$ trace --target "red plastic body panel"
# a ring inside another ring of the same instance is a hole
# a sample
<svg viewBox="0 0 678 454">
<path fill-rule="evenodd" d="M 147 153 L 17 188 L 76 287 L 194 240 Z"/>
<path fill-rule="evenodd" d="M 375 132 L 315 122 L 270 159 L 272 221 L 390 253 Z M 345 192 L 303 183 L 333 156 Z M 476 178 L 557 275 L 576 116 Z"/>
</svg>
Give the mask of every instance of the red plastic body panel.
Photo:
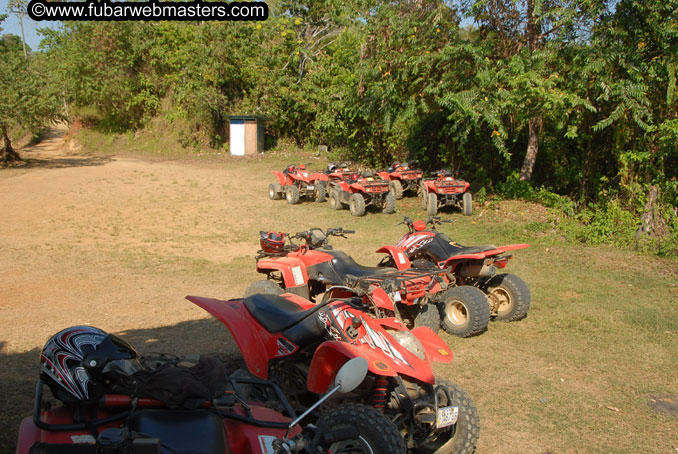
<svg viewBox="0 0 678 454">
<path fill-rule="evenodd" d="M 372 299 L 375 305 L 380 308 L 391 311 L 391 312 L 395 312 L 395 309 L 393 301 L 383 289 L 378 287 L 372 289 L 371 294 Z"/>
<path fill-rule="evenodd" d="M 286 180 L 285 176 L 282 172 L 276 171 L 272 171 L 270 172 L 276 176 L 279 183 L 283 186 L 287 185 L 286 184 Z"/>
<path fill-rule="evenodd" d="M 246 308 L 242 299 L 237 299 L 225 301 L 215 299 L 192 296 L 186 296 L 187 299 L 205 310 L 217 318 L 225 325 L 232 335 L 242 353 L 249 370 L 258 377 L 264 379 L 268 378 L 268 363 L 270 359 L 294 353 L 297 349 L 281 352 L 278 343 L 278 339 L 284 339 L 282 335 L 269 333 L 264 327 L 259 324 Z M 296 302 L 292 294 L 282 294 L 290 300 Z M 295 345 L 290 341 L 285 339 L 287 344 Z"/>
<path fill-rule="evenodd" d="M 453 264 L 458 261 L 465 260 L 481 260 L 502 254 L 509 251 L 523 249 L 531 247 L 529 244 L 514 244 L 499 247 L 495 249 L 490 250 L 477 253 L 454 256 L 441 263 L 440 265 L 443 269 Z"/>
<path fill-rule="evenodd" d="M 433 362 L 450 363 L 453 358 L 453 353 L 449 347 L 434 331 L 427 327 L 422 326 L 411 329 L 411 333 L 413 334 L 419 339 L 423 346 L 429 359 Z"/>
<path fill-rule="evenodd" d="M 470 187 L 470 183 L 460 180 L 456 180 L 451 177 L 443 177 L 443 178 L 428 180 L 424 180 L 424 184 L 428 192 L 431 192 L 439 194 L 461 194 L 468 191 Z M 447 178 L 451 178 L 448 181 Z"/>
<path fill-rule="evenodd" d="M 409 259 L 405 253 L 397 246 L 387 245 L 388 246 L 383 246 L 376 251 L 378 253 L 387 253 L 392 257 L 397 269 L 402 270 L 410 268 L 411 264 Z"/>
<path fill-rule="evenodd" d="M 407 253 L 414 252 L 412 251 L 407 251 L 409 248 L 417 246 L 421 242 L 435 236 L 434 232 L 426 231 L 417 231 L 417 232 L 405 234 L 395 245 L 402 251 Z"/>
<path fill-rule="evenodd" d="M 228 445 L 231 453 L 236 454 L 240 453 L 251 454 L 256 454 L 272 452 L 270 443 L 276 438 L 282 438 L 285 434 L 285 430 L 281 429 L 258 427 L 241 422 L 232 420 L 224 420 L 224 427 L 227 434 Z M 290 419 L 283 416 L 268 408 L 257 406 L 250 406 L 254 418 L 269 421 L 289 422 Z M 291 437 L 301 432 L 298 425 L 291 430 Z M 245 415 L 245 413 L 240 407 L 236 407 L 238 413 Z"/>
<path fill-rule="evenodd" d="M 368 363 L 368 370 L 376 375 L 387 376 L 405 375 L 430 384 L 435 383 L 431 360 L 426 353 L 424 361 L 403 347 L 391 336 L 386 328 L 401 331 L 408 331 L 406 327 L 395 318 L 376 319 L 343 303 L 331 304 L 331 311 L 336 320 L 341 324 L 352 317 L 356 317 L 362 319 L 362 324 L 357 328 L 358 336 L 350 342 L 334 341 L 327 341 L 320 345 L 314 354 L 309 370 L 307 386 L 310 391 L 317 393 L 324 393 L 330 385 L 339 368 L 347 361 L 355 357 L 364 357 Z M 418 338 L 418 334 L 423 334 L 428 345 L 439 346 L 430 336 L 438 336 L 430 330 L 413 332 Z M 442 355 L 437 352 L 436 357 Z"/>
<path fill-rule="evenodd" d="M 269 270 L 280 271 L 286 288 L 291 288 L 306 285 L 308 281 L 307 263 L 299 257 L 294 255 L 296 253 L 290 253 L 287 257 L 275 258 L 268 258 L 260 259 L 257 263 L 257 272 L 264 273 Z M 323 261 L 318 258 L 319 262 Z"/>
</svg>

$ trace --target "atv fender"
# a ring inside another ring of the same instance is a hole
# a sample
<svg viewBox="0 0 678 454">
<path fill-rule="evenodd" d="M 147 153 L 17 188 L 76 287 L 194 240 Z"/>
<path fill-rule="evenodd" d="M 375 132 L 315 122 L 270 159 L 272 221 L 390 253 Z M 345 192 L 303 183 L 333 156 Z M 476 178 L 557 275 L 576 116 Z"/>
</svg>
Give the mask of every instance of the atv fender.
<svg viewBox="0 0 678 454">
<path fill-rule="evenodd" d="M 281 186 L 286 186 L 286 178 L 284 174 L 282 172 L 278 171 L 271 171 L 271 173 L 275 175 L 277 178 Z"/>
<path fill-rule="evenodd" d="M 285 288 L 289 289 L 301 286 L 307 285 L 309 278 L 306 266 L 302 260 L 294 257 L 281 257 L 283 258 L 262 259 L 257 262 L 257 271 L 260 273 L 265 273 L 268 271 L 279 271 L 282 275 Z"/>
<path fill-rule="evenodd" d="M 349 360 L 356 357 L 362 357 L 366 359 L 368 363 L 368 370 L 376 375 L 387 376 L 397 376 L 396 369 L 390 360 L 382 354 L 378 354 L 370 349 L 363 348 L 343 342 L 335 341 L 325 341 L 318 348 L 313 356 L 308 373 L 307 386 L 309 391 L 319 394 L 326 392 L 333 382 L 334 379 L 341 366 Z"/>
<path fill-rule="evenodd" d="M 411 268 L 411 263 L 409 259 L 405 253 L 399 248 L 395 246 L 389 245 L 387 246 L 383 246 L 376 251 L 378 253 L 387 253 L 392 257 L 397 269 L 399 270 L 403 270 Z"/>
<path fill-rule="evenodd" d="M 40 430 L 33 422 L 32 417 L 25 417 L 20 424 L 18 440 L 16 451 L 17 454 L 29 454 L 31 446 L 36 442 L 41 441 L 42 435 Z"/>
<path fill-rule="evenodd" d="M 384 172 L 377 172 L 377 175 L 383 180 L 389 181 L 392 179 L 390 173 L 386 171 L 382 171 Z"/>
<path fill-rule="evenodd" d="M 424 186 L 428 192 L 436 192 L 435 180 L 424 180 L 423 182 Z"/>
<path fill-rule="evenodd" d="M 483 260 L 486 258 L 496 256 L 508 251 L 530 248 L 529 244 L 514 244 L 512 245 L 502 246 L 495 249 L 490 250 L 477 253 L 460 255 L 451 257 L 444 261 L 441 265 L 442 268 L 446 268 L 452 265 L 456 262 L 463 260 Z"/>
<path fill-rule="evenodd" d="M 328 182 L 330 177 L 326 174 L 317 172 L 315 172 L 309 175 L 311 176 L 309 177 L 310 181 L 315 182 L 313 183 L 320 181 Z"/>
<path fill-rule="evenodd" d="M 263 327 L 257 326 L 258 324 L 249 313 L 242 299 L 234 299 L 226 301 L 194 296 L 187 296 L 186 299 L 197 305 L 218 319 L 227 327 L 243 356 L 250 372 L 262 379 L 266 379 L 268 375 L 268 355 L 260 333 L 266 331 Z"/>
<path fill-rule="evenodd" d="M 393 301 L 389 295 L 380 287 L 377 287 L 372 290 L 371 295 L 373 301 L 376 306 L 383 309 L 393 312 L 395 312 L 395 306 Z"/>
<path fill-rule="evenodd" d="M 445 342 L 432 330 L 429 327 L 421 326 L 413 329 L 409 331 L 417 337 L 424 347 L 427 356 L 432 362 L 449 363 L 454 359 L 452 352 Z"/>
</svg>

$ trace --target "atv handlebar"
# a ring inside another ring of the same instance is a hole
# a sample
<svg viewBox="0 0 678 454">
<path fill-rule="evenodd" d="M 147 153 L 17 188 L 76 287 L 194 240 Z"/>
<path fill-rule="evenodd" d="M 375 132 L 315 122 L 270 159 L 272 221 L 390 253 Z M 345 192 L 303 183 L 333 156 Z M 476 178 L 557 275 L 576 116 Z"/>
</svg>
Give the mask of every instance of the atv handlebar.
<svg viewBox="0 0 678 454">
<path fill-rule="evenodd" d="M 328 228 L 324 231 L 320 228 L 312 228 L 306 231 L 298 232 L 289 237 L 291 238 L 300 239 L 305 241 L 309 249 L 312 249 L 325 246 L 329 248 L 327 240 L 329 236 L 339 236 L 347 239 L 346 234 L 354 234 L 356 230 L 343 229 L 343 227 L 337 227 L 335 228 Z"/>
<path fill-rule="evenodd" d="M 454 222 L 453 220 L 443 219 L 439 216 L 430 216 L 425 223 L 426 225 L 430 225 L 433 230 L 435 230 L 435 225 L 439 225 L 443 223 L 450 223 Z M 402 225 L 406 225 L 411 233 L 414 231 L 414 225 L 415 221 L 411 220 L 409 217 L 405 216 L 402 222 L 396 224 L 396 226 Z"/>
</svg>

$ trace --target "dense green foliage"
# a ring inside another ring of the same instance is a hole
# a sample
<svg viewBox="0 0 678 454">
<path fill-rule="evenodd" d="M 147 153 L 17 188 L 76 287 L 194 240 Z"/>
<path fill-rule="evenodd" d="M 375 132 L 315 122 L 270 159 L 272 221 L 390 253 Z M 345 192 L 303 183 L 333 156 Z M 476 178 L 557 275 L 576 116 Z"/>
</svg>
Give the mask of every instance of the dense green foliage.
<svg viewBox="0 0 678 454">
<path fill-rule="evenodd" d="M 58 109 L 57 105 L 58 101 L 51 91 L 54 85 L 45 82 L 46 75 L 50 70 L 45 64 L 44 58 L 34 58 L 29 65 L 25 56 L 21 39 L 14 35 L 1 35 L 0 40 L 0 104 L 0 138 L 3 142 L 0 151 L 0 164 L 20 159 L 12 147 L 12 137 L 16 131 L 26 131 L 35 133 L 43 126 L 44 122 L 56 116 Z M 0 15 L 0 25 L 6 17 Z"/>
<path fill-rule="evenodd" d="M 639 226 L 641 213 L 653 212 L 649 233 L 677 232 L 678 178 L 678 1 L 606 0 L 465 0 L 454 2 L 427 0 L 384 2 L 373 0 L 322 0 L 310 2 L 270 0 L 271 16 L 266 22 L 171 22 L 67 23 L 59 31 L 46 31 L 41 52 L 49 68 L 45 70 L 68 109 L 97 112 L 91 120 L 103 131 L 118 132 L 142 128 L 158 115 L 178 126 L 186 142 L 217 147 L 226 142 L 228 114 L 262 114 L 271 118 L 266 132 L 273 141 L 288 140 L 302 146 L 328 145 L 332 153 L 375 165 L 410 158 L 429 170 L 445 166 L 458 168 L 474 189 L 529 198 L 567 199 L 565 211 L 594 233 L 574 235 L 583 241 L 600 242 L 615 237 L 609 225 Z M 658 189 L 658 200 L 645 204 L 652 188 Z M 534 166 L 524 170 L 530 155 Z"/>
</svg>

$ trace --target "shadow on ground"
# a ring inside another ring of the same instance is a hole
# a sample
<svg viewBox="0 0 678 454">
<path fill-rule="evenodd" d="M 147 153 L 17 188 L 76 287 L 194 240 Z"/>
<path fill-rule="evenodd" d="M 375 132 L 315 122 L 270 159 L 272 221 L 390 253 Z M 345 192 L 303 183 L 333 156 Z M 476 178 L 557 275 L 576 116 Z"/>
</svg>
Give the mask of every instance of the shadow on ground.
<svg viewBox="0 0 678 454">
<path fill-rule="evenodd" d="M 109 156 L 92 156 L 88 157 L 76 156 L 68 157 L 64 157 L 44 159 L 25 157 L 24 163 L 13 166 L 15 167 L 27 169 L 34 168 L 44 168 L 51 169 L 77 167 L 100 166 L 110 162 L 114 159 Z"/>
<path fill-rule="evenodd" d="M 39 361 L 41 349 L 36 348 L 22 353 L 5 353 L 5 342 L 0 341 L 0 454 L 11 454 L 15 452 L 19 426 L 22 419 L 31 415 L 36 383 L 39 373 Z M 235 354 L 237 350 L 231 336 L 223 325 L 215 319 L 204 319 L 202 320 L 181 322 L 176 325 L 149 329 L 137 329 L 116 333 L 126 340 L 140 353 L 160 352 L 178 355 L 214 353 L 221 355 Z M 55 329 L 56 333 L 65 327 Z"/>
</svg>

